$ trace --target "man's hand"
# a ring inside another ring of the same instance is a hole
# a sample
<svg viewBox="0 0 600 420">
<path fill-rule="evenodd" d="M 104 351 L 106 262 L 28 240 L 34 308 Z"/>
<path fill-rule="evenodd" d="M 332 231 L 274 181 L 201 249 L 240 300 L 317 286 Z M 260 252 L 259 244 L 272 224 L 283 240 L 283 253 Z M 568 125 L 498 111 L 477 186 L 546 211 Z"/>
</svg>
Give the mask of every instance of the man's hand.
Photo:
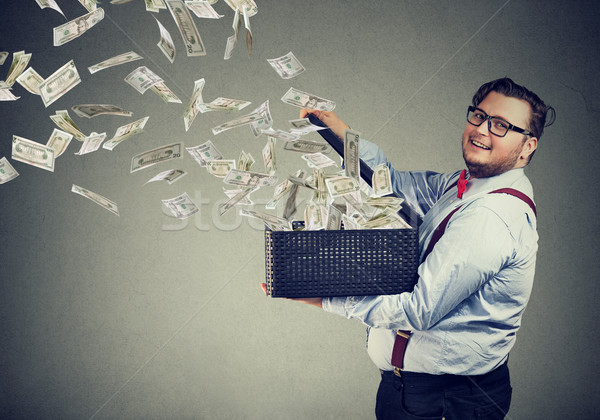
<svg viewBox="0 0 600 420">
<path fill-rule="evenodd" d="M 330 111 L 322 111 L 302 108 L 300 112 L 300 118 L 305 118 L 309 113 L 314 115 L 318 118 L 330 128 L 339 138 L 343 140 L 345 136 L 345 131 L 350 128 L 350 127 L 341 120 L 334 112 Z"/>
<path fill-rule="evenodd" d="M 286 299 L 300 302 L 315 306 L 319 308 L 322 308 L 322 298 L 286 298 Z M 261 283 L 261 287 L 266 296 L 267 293 L 266 286 L 266 283 Z"/>
</svg>

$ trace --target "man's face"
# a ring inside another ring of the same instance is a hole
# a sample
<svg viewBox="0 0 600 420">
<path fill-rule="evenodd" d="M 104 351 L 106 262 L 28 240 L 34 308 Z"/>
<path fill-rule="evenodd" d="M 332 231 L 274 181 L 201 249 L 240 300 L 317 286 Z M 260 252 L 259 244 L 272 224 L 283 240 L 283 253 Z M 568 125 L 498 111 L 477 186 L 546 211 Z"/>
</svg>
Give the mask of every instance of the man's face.
<svg viewBox="0 0 600 420">
<path fill-rule="evenodd" d="M 489 132 L 487 120 L 483 124 L 477 126 L 467 123 L 463 135 L 462 144 L 463 156 L 471 177 L 478 178 L 495 176 L 515 168 L 523 167 L 527 164 L 529 155 L 534 151 L 537 145 L 537 138 L 528 136 L 523 140 L 525 136 L 510 129 L 504 137 L 497 136 Z M 531 111 L 529 104 L 523 100 L 505 96 L 492 90 L 477 107 L 482 110 L 488 115 L 501 118 L 518 127 L 527 129 Z"/>
</svg>

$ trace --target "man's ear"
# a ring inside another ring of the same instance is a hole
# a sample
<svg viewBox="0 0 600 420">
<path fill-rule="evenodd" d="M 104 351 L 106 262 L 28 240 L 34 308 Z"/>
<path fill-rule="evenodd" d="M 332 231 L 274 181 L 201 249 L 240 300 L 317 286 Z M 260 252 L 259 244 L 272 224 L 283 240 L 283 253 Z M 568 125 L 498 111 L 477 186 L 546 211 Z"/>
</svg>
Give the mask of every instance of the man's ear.
<svg viewBox="0 0 600 420">
<path fill-rule="evenodd" d="M 538 141 L 537 137 L 529 137 L 525 142 L 523 145 L 522 151 L 520 156 L 520 160 L 521 159 L 528 161 L 531 154 L 536 150 Z"/>
</svg>

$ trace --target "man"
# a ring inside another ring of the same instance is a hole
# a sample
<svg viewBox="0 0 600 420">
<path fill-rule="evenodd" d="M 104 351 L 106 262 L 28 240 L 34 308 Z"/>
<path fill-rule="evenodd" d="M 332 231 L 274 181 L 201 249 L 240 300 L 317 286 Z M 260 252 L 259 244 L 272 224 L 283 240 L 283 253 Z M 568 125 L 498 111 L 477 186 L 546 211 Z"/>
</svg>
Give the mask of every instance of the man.
<svg viewBox="0 0 600 420">
<path fill-rule="evenodd" d="M 376 404 L 376 416 L 381 419 L 395 418 L 502 419 L 508 411 L 512 392 L 507 364 L 508 356 L 532 289 L 537 248 L 536 218 L 532 187 L 522 168 L 529 163 L 544 129 L 547 114 L 551 109 L 537 95 L 506 77 L 484 84 L 473 97 L 462 139 L 463 157 L 468 170 L 449 174 L 397 171 L 390 166 L 394 189 L 424 217 L 419 230 L 421 261 L 418 271 L 419 278 L 414 290 L 401 295 L 297 299 L 343 316 L 357 319 L 368 325 L 368 353 L 382 373 Z M 372 168 L 387 160 L 382 151 L 371 142 L 360 140 L 360 157 Z M 301 118 L 312 112 L 325 123 L 342 139 L 348 126 L 332 112 L 301 110 Z"/>
</svg>

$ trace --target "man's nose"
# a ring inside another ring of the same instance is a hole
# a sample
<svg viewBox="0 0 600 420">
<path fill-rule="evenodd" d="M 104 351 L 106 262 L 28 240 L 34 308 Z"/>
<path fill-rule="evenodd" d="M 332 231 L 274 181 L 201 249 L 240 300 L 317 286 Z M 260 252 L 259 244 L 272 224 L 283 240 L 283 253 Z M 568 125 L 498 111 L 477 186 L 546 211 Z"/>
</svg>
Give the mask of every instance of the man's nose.
<svg viewBox="0 0 600 420">
<path fill-rule="evenodd" d="M 490 134 L 489 131 L 489 127 L 490 121 L 491 120 L 487 119 L 483 122 L 477 128 L 476 126 L 476 131 L 481 134 L 486 136 Z"/>
</svg>

